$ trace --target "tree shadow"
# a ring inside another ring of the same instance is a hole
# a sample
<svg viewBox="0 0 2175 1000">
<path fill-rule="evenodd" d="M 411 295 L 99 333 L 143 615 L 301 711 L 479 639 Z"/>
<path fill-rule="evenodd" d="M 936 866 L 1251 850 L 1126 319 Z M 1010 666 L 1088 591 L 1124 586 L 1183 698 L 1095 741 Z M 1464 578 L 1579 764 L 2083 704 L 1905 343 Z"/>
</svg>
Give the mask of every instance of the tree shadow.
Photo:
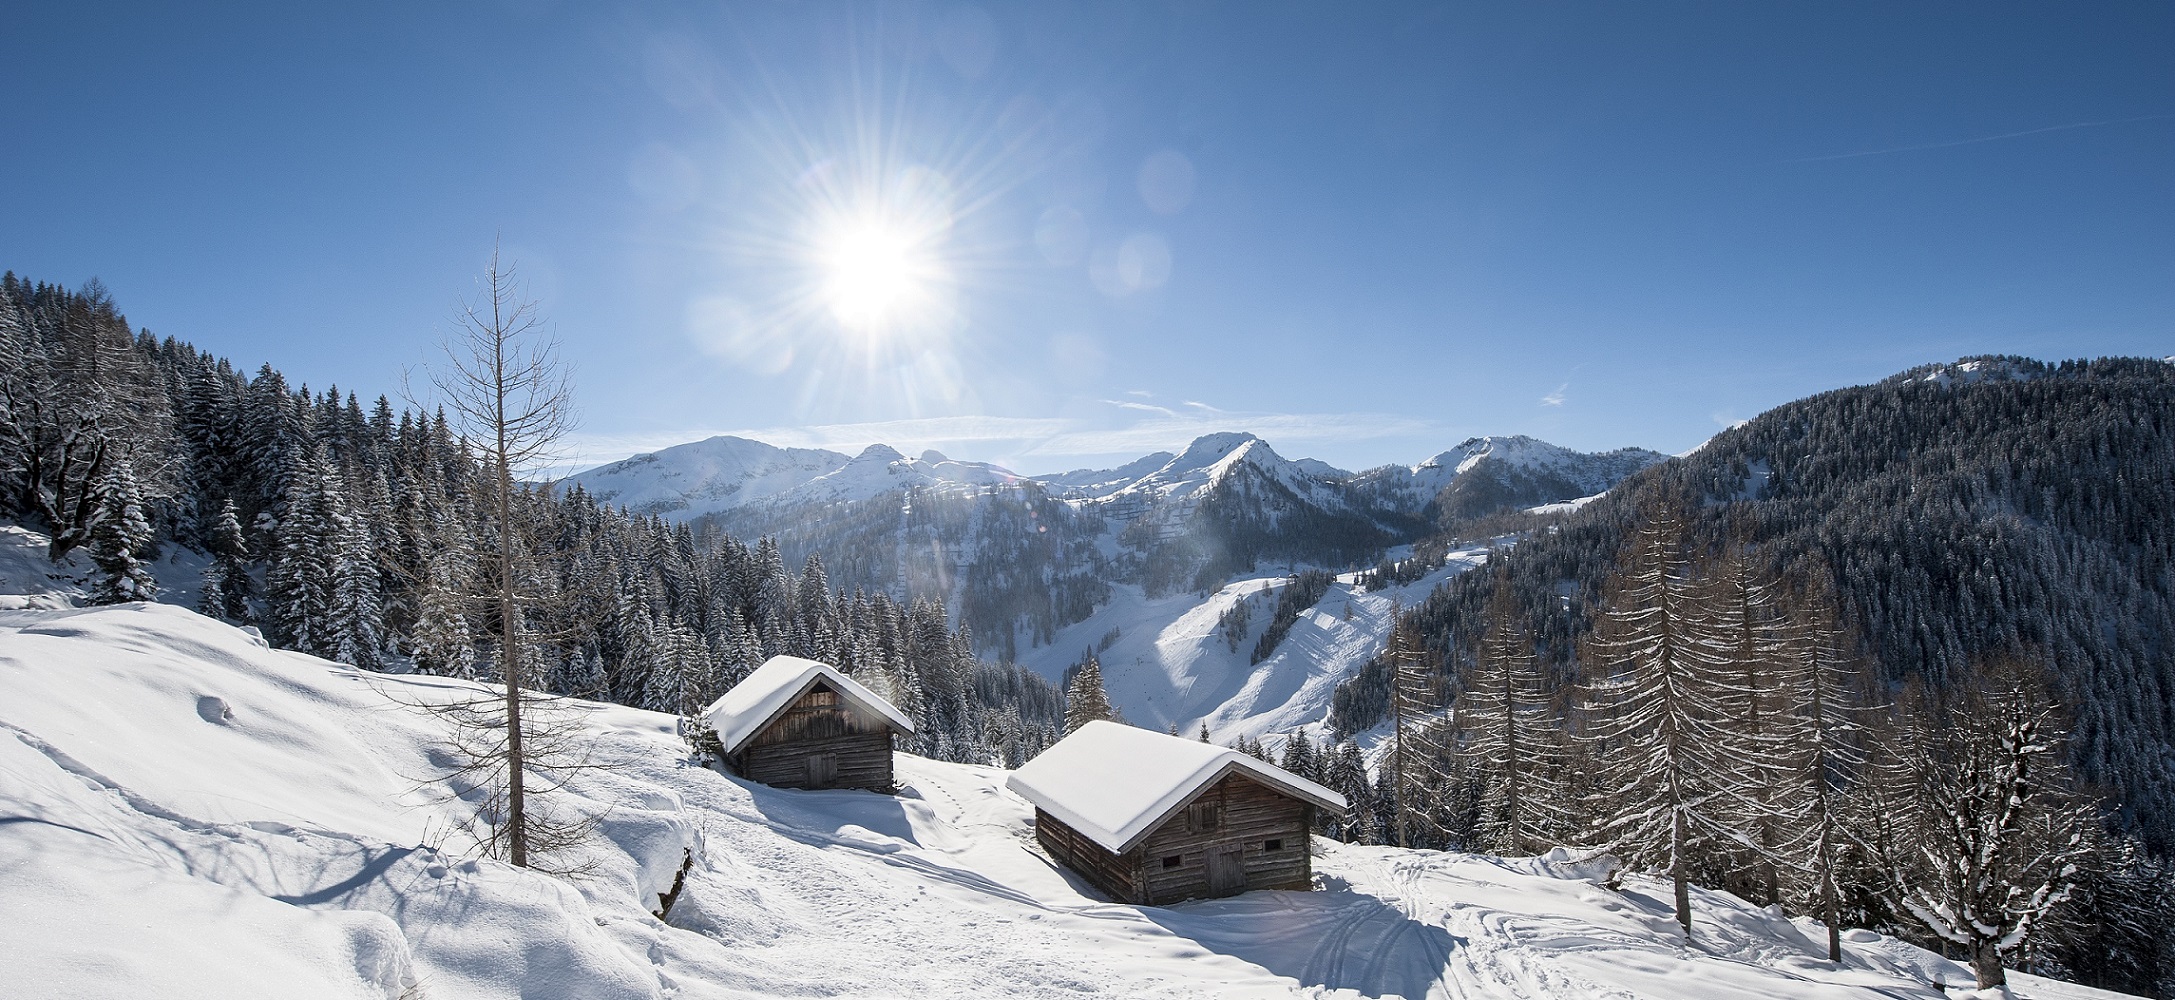
<svg viewBox="0 0 2175 1000">
<path fill-rule="evenodd" d="M 1442 927 L 1413 919 L 1392 902 L 1336 884 L 1321 892 L 1256 891 L 1229 898 L 1141 908 L 1142 915 L 1180 937 L 1195 941 L 1206 951 L 1233 957 L 1298 981 L 1302 987 L 1352 991 L 1367 997 L 1424 997 L 1444 978 L 1453 950 L 1467 943 Z"/>
</svg>

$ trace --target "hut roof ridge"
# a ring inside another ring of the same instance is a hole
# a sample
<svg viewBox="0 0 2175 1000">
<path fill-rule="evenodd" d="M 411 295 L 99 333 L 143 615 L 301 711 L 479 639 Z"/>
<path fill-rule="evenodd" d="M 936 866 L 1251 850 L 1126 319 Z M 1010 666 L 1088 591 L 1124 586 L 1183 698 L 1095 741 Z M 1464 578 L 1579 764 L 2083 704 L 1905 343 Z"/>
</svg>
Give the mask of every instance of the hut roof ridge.
<svg viewBox="0 0 2175 1000">
<path fill-rule="evenodd" d="M 914 734 L 913 724 L 894 705 L 826 663 L 795 656 L 781 655 L 772 657 L 700 713 L 700 718 L 715 730 L 726 753 L 733 753 L 802 695 L 817 679 L 826 682 L 845 700 L 884 719 L 901 733 Z"/>
<path fill-rule="evenodd" d="M 1010 775 L 1006 787 L 1114 854 L 1128 851 L 1203 789 L 1230 773 L 1239 773 L 1290 796 L 1342 813 L 1348 808 L 1345 798 L 1335 791 L 1240 752 L 1211 744 L 1104 721 L 1091 721 Z"/>
</svg>

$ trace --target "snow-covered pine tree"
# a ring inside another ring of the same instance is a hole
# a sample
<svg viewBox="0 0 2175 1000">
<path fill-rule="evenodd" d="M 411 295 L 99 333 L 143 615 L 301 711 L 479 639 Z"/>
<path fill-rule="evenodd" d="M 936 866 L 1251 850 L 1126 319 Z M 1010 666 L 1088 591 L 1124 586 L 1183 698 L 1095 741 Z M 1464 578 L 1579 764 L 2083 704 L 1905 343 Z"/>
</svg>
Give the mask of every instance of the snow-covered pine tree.
<svg viewBox="0 0 2175 1000">
<path fill-rule="evenodd" d="M 1303 729 L 1295 729 L 1286 740 L 1279 766 L 1290 773 L 1309 780 L 1318 780 L 1317 752 Z"/>
<path fill-rule="evenodd" d="M 1117 714 L 1109 702 L 1102 678 L 1099 661 L 1090 650 L 1067 689 L 1065 721 L 1065 733 L 1069 735 L 1092 721 L 1116 721 Z"/>
<path fill-rule="evenodd" d="M 622 591 L 615 612 L 619 657 L 612 678 L 613 699 L 623 704 L 649 705 L 648 694 L 652 689 L 651 674 L 661 667 L 663 659 L 663 640 L 641 581 L 637 579 Z"/>
<path fill-rule="evenodd" d="M 1465 677 L 1454 716 L 1459 734 L 1455 746 L 1483 788 L 1478 844 L 1484 850 L 1510 856 L 1531 854 L 1572 832 L 1568 796 L 1558 780 L 1560 730 L 1554 719 L 1554 708 L 1530 640 L 1521 626 L 1505 577 L 1493 592 L 1477 659 Z"/>
<path fill-rule="evenodd" d="M 2016 950 L 2073 890 L 2080 860 L 2089 854 L 2097 817 L 2073 786 L 2066 767 L 2066 732 L 2039 665 L 2018 658 L 1990 664 L 1972 686 L 1952 693 L 1944 702 L 1916 705 L 1905 728 L 1914 805 L 1910 854 L 1886 859 L 1895 875 L 1894 904 L 1939 940 L 1967 952 L 1980 990 L 2007 985 L 2003 955 Z"/>
<path fill-rule="evenodd" d="M 225 499 L 211 528 L 207 543 L 212 560 L 204 572 L 197 610 L 203 614 L 236 623 L 246 622 L 249 617 L 249 602 L 253 589 L 246 564 L 247 548 L 237 509 L 232 499 Z"/>
<path fill-rule="evenodd" d="M 827 662 L 835 661 L 840 638 L 831 598 L 828 576 L 820 556 L 811 553 L 807 558 L 795 591 L 795 615 L 799 642 L 803 651 L 799 655 Z"/>
<path fill-rule="evenodd" d="M 379 577 L 371 528 L 354 504 L 338 499 L 333 509 L 330 604 L 324 656 L 362 668 L 376 670 L 382 667 L 382 653 L 385 647 Z"/>
<path fill-rule="evenodd" d="M 1589 673 L 1584 692 L 1590 716 L 1584 738 L 1592 741 L 1602 780 L 1591 837 L 1620 855 L 1629 865 L 1659 872 L 1673 882 L 1676 918 L 1688 939 L 1693 925 L 1689 887 L 1701 842 L 1729 831 L 1717 810 L 1718 796 L 1734 790 L 1726 787 L 1728 734 L 1722 725 L 1727 649 L 1702 624 L 1684 541 L 1683 521 L 1673 508 L 1658 507 L 1647 512 L 1617 563 L 1621 568 L 1609 586 L 1584 658 Z"/>
<path fill-rule="evenodd" d="M 654 665 L 648 676 L 642 706 L 654 711 L 677 715 L 691 714 L 691 695 L 695 688 L 694 673 L 702 668 L 692 648 L 700 642 L 684 624 L 673 620 L 662 631 Z"/>
<path fill-rule="evenodd" d="M 272 534 L 274 547 L 266 574 L 268 622 L 276 640 L 293 649 L 320 655 L 326 650 L 331 612 L 332 550 L 330 531 L 333 501 L 327 494 L 334 475 L 314 456 L 291 465 Z"/>
<path fill-rule="evenodd" d="M 100 572 L 90 598 L 94 604 L 106 604 L 155 600 L 158 587 L 142 557 L 154 537 L 130 462 L 125 458 L 114 461 L 98 485 L 99 511 L 90 526 L 89 545 L 91 559 Z"/>
<path fill-rule="evenodd" d="M 1338 830 L 1338 837 L 1346 842 L 1363 842 L 1375 825 L 1374 790 L 1361 752 L 1356 744 L 1348 740 L 1337 745 L 1330 755 L 1324 784 L 1345 796 L 1349 809 Z"/>
<path fill-rule="evenodd" d="M 455 548 L 430 554 L 416 601 L 416 619 L 406 646 L 418 672 L 474 680 L 478 638 L 469 617 L 470 584 L 467 579 L 468 563 Z"/>
<path fill-rule="evenodd" d="M 764 658 L 793 653 L 798 645 L 792 581 L 785 566 L 777 540 L 767 535 L 758 541 L 756 553 L 756 585 L 750 615 L 757 632 L 764 642 Z"/>
</svg>

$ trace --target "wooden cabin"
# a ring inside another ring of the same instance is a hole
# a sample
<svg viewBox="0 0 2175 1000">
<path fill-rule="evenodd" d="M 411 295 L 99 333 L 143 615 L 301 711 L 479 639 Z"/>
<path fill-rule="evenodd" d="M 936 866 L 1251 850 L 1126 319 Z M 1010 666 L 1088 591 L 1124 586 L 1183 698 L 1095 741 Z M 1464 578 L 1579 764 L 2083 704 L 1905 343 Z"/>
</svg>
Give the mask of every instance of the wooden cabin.
<svg viewBox="0 0 2175 1000">
<path fill-rule="evenodd" d="M 779 656 L 771 658 L 699 715 L 717 734 L 727 767 L 740 776 L 776 787 L 811 789 L 858 788 L 887 792 L 894 791 L 893 736 L 914 734 L 911 722 L 893 705 L 829 665 L 799 657 Z"/>
<path fill-rule="evenodd" d="M 1316 809 L 1343 816 L 1348 806 L 1341 794 L 1234 750 L 1100 720 L 1087 724 L 1012 774 L 1006 786 L 1036 806 L 1036 837 L 1049 855 L 1118 901 L 1154 905 L 1186 899 L 1228 896 L 1255 889 L 1309 889 L 1312 885 L 1309 839 Z"/>
</svg>

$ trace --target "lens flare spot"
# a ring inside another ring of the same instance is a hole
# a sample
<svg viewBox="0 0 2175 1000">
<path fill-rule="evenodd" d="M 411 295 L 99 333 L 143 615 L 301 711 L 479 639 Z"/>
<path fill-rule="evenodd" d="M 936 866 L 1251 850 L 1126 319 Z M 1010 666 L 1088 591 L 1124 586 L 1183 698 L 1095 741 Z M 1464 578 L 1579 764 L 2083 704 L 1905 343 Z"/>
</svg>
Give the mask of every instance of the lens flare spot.
<svg viewBox="0 0 2175 1000">
<path fill-rule="evenodd" d="M 832 240 L 823 260 L 827 271 L 826 294 L 832 311 L 843 324 L 864 330 L 882 327 L 899 318 L 902 311 L 928 290 L 930 262 L 911 237 L 882 223 L 864 223 L 842 229 Z"/>
</svg>

